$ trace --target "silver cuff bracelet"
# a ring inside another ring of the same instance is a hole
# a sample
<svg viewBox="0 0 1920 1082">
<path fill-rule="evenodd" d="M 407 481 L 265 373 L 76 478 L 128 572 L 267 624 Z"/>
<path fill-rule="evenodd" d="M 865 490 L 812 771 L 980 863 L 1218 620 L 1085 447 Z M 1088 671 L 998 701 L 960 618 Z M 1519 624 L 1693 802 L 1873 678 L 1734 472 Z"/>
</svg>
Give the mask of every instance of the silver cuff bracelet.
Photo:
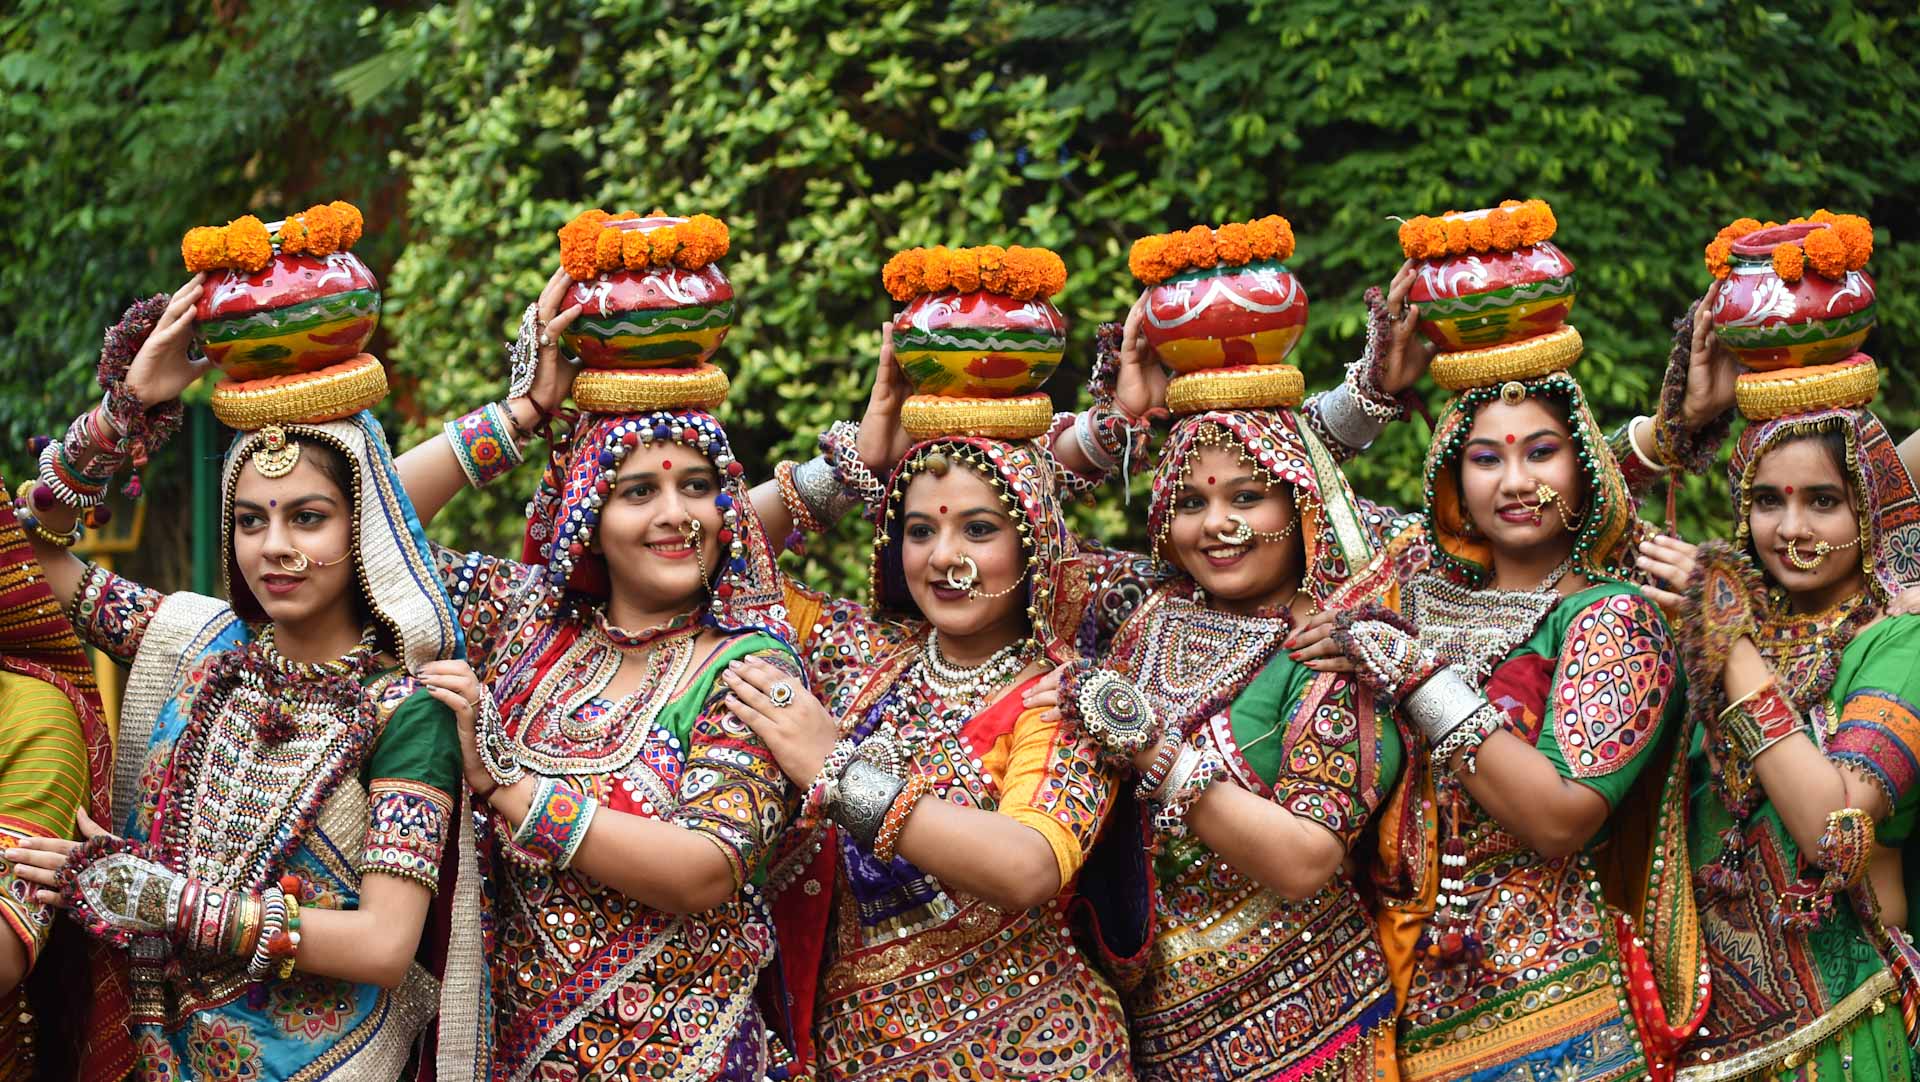
<svg viewBox="0 0 1920 1082">
<path fill-rule="evenodd" d="M 864 760 L 855 759 L 840 777 L 837 796 L 830 810 L 831 818 L 854 836 L 863 848 L 870 850 L 889 809 L 905 784 L 903 780 Z"/>
<path fill-rule="evenodd" d="M 1385 428 L 1385 423 L 1371 415 L 1362 408 L 1351 386 L 1344 381 L 1327 391 L 1320 397 L 1319 409 L 1322 422 L 1333 437 L 1349 448 L 1363 450 L 1370 446 Z"/>
<path fill-rule="evenodd" d="M 1422 731 L 1431 743 L 1437 745 L 1488 702 L 1483 692 L 1472 687 L 1454 666 L 1447 666 L 1404 697 L 1402 705 L 1406 714 Z"/>
</svg>

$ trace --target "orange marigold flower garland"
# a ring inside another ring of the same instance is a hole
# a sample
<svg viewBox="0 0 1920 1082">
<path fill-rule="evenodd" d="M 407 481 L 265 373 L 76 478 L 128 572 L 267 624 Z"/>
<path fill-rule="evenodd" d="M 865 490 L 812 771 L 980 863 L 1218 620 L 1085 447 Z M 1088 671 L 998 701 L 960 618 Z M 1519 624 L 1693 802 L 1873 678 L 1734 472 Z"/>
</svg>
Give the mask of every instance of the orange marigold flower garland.
<svg viewBox="0 0 1920 1082">
<path fill-rule="evenodd" d="M 617 229 L 612 224 L 639 218 L 637 212 L 608 213 L 597 208 L 582 212 L 556 232 L 560 242 L 562 268 L 577 281 L 587 281 L 603 273 L 621 270 L 641 271 L 651 267 L 676 267 L 688 271 L 698 270 L 726 256 L 730 246 L 730 234 L 724 223 L 710 215 L 696 214 L 684 221 L 667 223 L 646 231 Z"/>
<path fill-rule="evenodd" d="M 1402 222 L 1397 234 L 1404 253 L 1408 259 L 1432 259 L 1476 253 L 1509 252 L 1548 241 L 1557 230 L 1557 221 L 1550 206 L 1543 200 L 1505 200 L 1496 207 L 1470 217 L 1452 210 L 1438 216 L 1420 215 Z"/>
<path fill-rule="evenodd" d="M 1292 256 L 1296 243 L 1290 223 L 1277 214 L 1241 223 L 1230 223 L 1215 227 L 1196 225 L 1185 230 L 1142 237 L 1135 241 L 1129 250 L 1129 269 L 1143 284 L 1154 285 L 1180 274 L 1222 266 L 1238 266 L 1258 260 L 1284 260 Z"/>
<path fill-rule="evenodd" d="M 325 256 L 347 249 L 361 237 L 364 219 L 357 208 L 343 200 L 314 206 L 283 221 L 277 234 L 269 234 L 266 225 L 255 215 L 243 215 L 224 226 L 194 227 L 182 240 L 182 256 L 188 270 L 194 273 L 219 269 L 242 270 L 253 274 L 264 268 L 275 254 Z"/>
<path fill-rule="evenodd" d="M 897 252 L 882 269 L 882 285 L 895 301 L 904 303 L 918 296 L 952 290 L 964 292 L 985 291 L 1024 301 L 1049 298 L 1065 288 L 1066 266 L 1057 254 L 1045 248 L 989 245 L 969 248 L 919 247 Z"/>
<path fill-rule="evenodd" d="M 1771 261 L 1775 273 L 1785 281 L 1798 282 L 1808 269 L 1825 278 L 1837 280 L 1849 272 L 1863 269 L 1873 252 L 1872 227 L 1867 219 L 1859 215 L 1835 214 L 1821 208 L 1807 216 L 1790 219 L 1788 224 L 1813 223 L 1825 225 L 1825 229 L 1810 232 L 1797 243 L 1781 243 L 1772 250 Z M 1721 229 L 1705 249 L 1704 258 L 1707 268 L 1717 278 L 1726 278 L 1732 267 L 1732 245 L 1741 238 L 1763 229 L 1775 227 L 1778 223 L 1741 217 Z"/>
</svg>

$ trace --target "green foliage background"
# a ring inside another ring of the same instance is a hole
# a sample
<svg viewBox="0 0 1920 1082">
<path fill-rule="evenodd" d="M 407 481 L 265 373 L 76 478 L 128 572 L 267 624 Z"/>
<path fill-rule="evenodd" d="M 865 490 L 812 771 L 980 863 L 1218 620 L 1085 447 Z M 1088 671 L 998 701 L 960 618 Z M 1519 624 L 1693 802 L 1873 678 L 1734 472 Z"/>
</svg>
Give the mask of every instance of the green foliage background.
<svg viewBox="0 0 1920 1082">
<path fill-rule="evenodd" d="M 179 282 L 178 237 L 187 227 L 344 196 L 368 211 L 363 253 L 384 279 L 387 307 L 377 343 L 401 387 L 384 417 L 404 445 L 502 388 L 501 343 L 557 261 L 556 227 L 586 206 L 722 215 L 734 233 L 727 269 L 744 301 L 725 351 L 736 385 L 724 419 L 756 476 L 863 403 L 886 300 L 877 271 L 893 248 L 924 243 L 1025 243 L 1055 247 L 1067 260 L 1074 353 L 1051 388 L 1059 405 L 1076 404 L 1093 329 L 1130 302 L 1127 244 L 1146 232 L 1281 212 L 1293 221 L 1314 316 L 1296 356 L 1315 387 L 1329 384 L 1360 345 L 1363 288 L 1387 280 L 1400 260 L 1389 216 L 1480 206 L 1508 196 L 1550 199 L 1583 284 L 1575 315 L 1589 346 L 1578 371 L 1608 423 L 1651 409 L 1673 319 L 1707 283 L 1699 250 L 1719 226 L 1739 215 L 1783 218 L 1824 206 L 1873 218 L 1881 321 L 1868 346 L 1892 374 L 1880 409 L 1899 434 L 1920 422 L 1908 357 L 1920 336 L 1913 192 L 1919 190 L 1920 16 L 1911 4 L 1549 0 L 1529 5 L 1171 0 L 1050 5 L 1019 0 L 568 3 L 486 0 L 444 4 L 177 4 L 24 0 L 0 16 L 0 246 L 0 423 L 11 477 L 25 469 L 17 437 L 62 421 L 85 402 L 100 326 L 133 296 Z M 505 551 L 521 526 L 532 471 L 460 500 L 433 528 L 442 540 Z M 1419 420 L 1400 426 L 1350 472 L 1363 494 L 1411 504 L 1428 432 Z M 853 586 L 862 550 L 850 524 L 809 562 L 812 580 Z M 1689 485 L 1682 508 L 1693 533 L 1722 528 L 1725 502 L 1719 479 Z M 1140 507 L 1109 498 L 1082 525 L 1108 538 L 1139 540 Z"/>
</svg>

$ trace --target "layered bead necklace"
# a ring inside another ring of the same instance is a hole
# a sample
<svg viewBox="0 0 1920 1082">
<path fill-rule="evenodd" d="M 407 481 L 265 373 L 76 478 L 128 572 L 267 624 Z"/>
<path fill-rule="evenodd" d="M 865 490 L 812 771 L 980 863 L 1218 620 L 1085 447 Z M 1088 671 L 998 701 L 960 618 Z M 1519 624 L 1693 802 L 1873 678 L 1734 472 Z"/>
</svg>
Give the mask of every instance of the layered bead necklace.
<svg viewBox="0 0 1920 1082">
<path fill-rule="evenodd" d="M 296 661 L 285 657 L 277 648 L 274 626 L 269 624 L 260 631 L 251 648 L 253 663 L 241 669 L 240 685 L 259 698 L 259 712 L 253 720 L 257 735 L 266 743 L 280 743 L 294 735 L 301 715 L 313 708 L 317 700 L 328 697 L 335 677 L 357 680 L 368 672 L 377 648 L 377 628 L 371 624 L 363 627 L 358 643 L 336 659 L 314 662 Z"/>
<path fill-rule="evenodd" d="M 652 732 L 657 719 L 690 669 L 700 627 L 693 612 L 641 632 L 630 632 L 607 623 L 600 612 L 549 671 L 560 676 L 542 681 L 526 703 L 520 733 L 507 745 L 516 757 L 543 774 L 593 774 L 617 771 L 630 763 Z M 583 710 L 602 696 L 629 655 L 643 655 L 643 672 L 633 691 L 583 718 Z"/>
</svg>

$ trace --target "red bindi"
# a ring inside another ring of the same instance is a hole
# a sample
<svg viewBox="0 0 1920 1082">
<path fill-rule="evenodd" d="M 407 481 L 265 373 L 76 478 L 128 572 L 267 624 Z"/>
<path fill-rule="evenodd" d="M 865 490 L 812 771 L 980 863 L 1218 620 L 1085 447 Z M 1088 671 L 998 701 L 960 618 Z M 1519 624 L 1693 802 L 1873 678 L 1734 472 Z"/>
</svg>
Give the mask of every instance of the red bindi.
<svg viewBox="0 0 1920 1082">
<path fill-rule="evenodd" d="M 1211 486 L 1212 485 L 1216 484 L 1216 479 L 1212 476 L 1207 476 L 1207 484 Z"/>
<path fill-rule="evenodd" d="M 941 505 L 939 508 L 939 513 L 944 515 L 948 513 L 948 509 L 947 505 Z"/>
<path fill-rule="evenodd" d="M 1793 494 L 1794 490 L 1793 486 L 1787 484 L 1784 489 L 1785 494 L 1789 495 Z"/>
<path fill-rule="evenodd" d="M 1516 436 L 1510 433 L 1505 435 L 1505 443 L 1512 444 L 1516 442 Z"/>
<path fill-rule="evenodd" d="M 663 460 L 662 465 L 662 470 L 672 470 L 672 464 L 671 460 Z"/>
</svg>

